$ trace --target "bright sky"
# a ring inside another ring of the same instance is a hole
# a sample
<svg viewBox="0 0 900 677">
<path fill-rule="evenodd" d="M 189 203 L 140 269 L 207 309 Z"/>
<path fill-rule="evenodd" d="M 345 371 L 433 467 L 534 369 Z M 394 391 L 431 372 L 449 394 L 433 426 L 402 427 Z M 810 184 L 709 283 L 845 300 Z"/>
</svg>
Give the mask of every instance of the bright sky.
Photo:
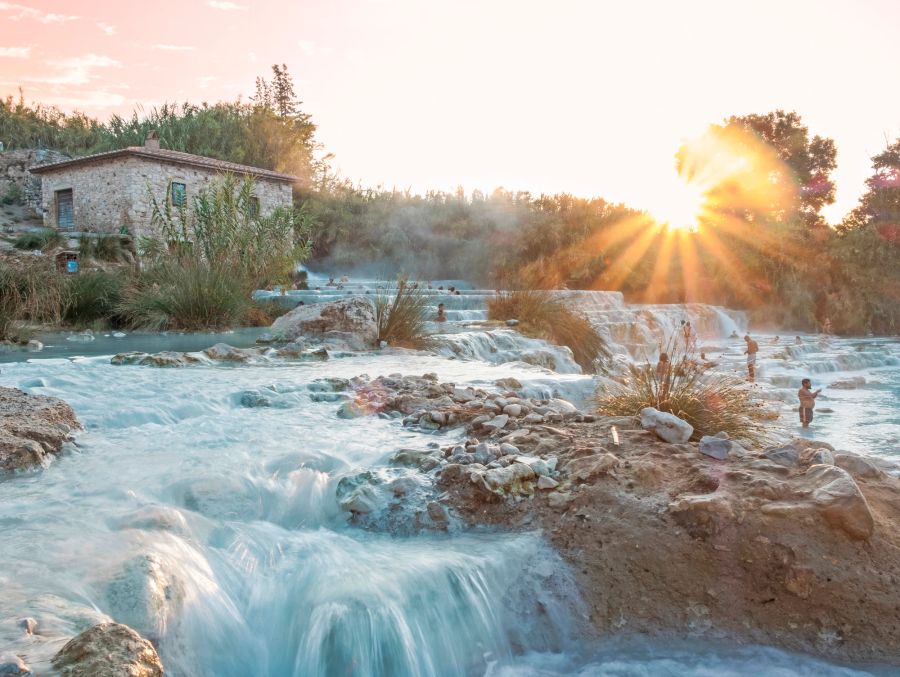
<svg viewBox="0 0 900 677">
<path fill-rule="evenodd" d="M 870 157 L 900 134 L 900 88 L 898 84 L 900 3 L 895 0 L 721 0 L 597 1 L 541 0 L 155 0 L 151 3 L 92 0 L 23 0 L 0 3 L 0 94 L 13 94 L 21 85 L 26 98 L 102 116 L 174 100 L 211 101 L 253 94 L 255 75 L 268 75 L 271 63 L 287 63 L 305 107 L 319 126 L 318 137 L 342 174 L 365 185 L 423 189 L 505 189 L 597 195 L 641 208 L 665 211 L 674 178 L 674 154 L 682 141 L 729 115 L 783 109 L 799 111 L 813 132 L 834 138 L 838 147 L 838 202 L 825 212 L 833 223 L 855 204 L 870 169 Z"/>
</svg>

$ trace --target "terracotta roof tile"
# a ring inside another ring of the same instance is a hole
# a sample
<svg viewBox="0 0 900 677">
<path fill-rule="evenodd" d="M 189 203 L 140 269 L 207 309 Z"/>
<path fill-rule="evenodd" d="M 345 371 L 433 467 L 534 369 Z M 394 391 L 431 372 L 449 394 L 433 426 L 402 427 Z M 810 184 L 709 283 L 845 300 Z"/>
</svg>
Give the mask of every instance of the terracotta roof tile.
<svg viewBox="0 0 900 677">
<path fill-rule="evenodd" d="M 132 146 L 127 148 L 85 156 L 59 162 L 32 167 L 30 171 L 35 174 L 45 173 L 80 165 L 116 159 L 122 157 L 133 157 L 196 167 L 221 172 L 228 172 L 236 174 L 248 174 L 262 178 L 287 182 L 295 182 L 299 179 L 294 176 L 256 167 L 229 162 L 207 157 L 173 150 L 148 148 L 143 146 Z"/>
</svg>

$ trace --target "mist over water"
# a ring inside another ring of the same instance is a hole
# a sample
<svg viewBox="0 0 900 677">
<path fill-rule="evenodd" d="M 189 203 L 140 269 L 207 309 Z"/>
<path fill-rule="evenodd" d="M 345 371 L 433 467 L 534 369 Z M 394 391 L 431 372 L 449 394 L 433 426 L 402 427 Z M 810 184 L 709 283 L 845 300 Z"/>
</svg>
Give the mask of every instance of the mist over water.
<svg viewBox="0 0 900 677">
<path fill-rule="evenodd" d="M 494 677 L 565 675 L 862 675 L 868 669 L 842 667 L 764 647 L 724 647 L 693 639 L 684 644 L 591 641 L 585 612 L 566 566 L 539 533 L 457 533 L 400 537 L 349 527 L 336 495 L 339 480 L 369 471 L 384 479 L 417 476 L 417 471 L 388 465 L 393 451 L 455 441 L 463 431 L 425 435 L 383 418 L 336 419 L 339 402 L 315 401 L 308 386 L 318 378 L 436 373 L 441 381 L 486 385 L 501 377 L 516 377 L 529 395 L 560 396 L 585 406 L 594 386 L 564 350 L 502 329 L 473 329 L 449 321 L 435 355 L 394 349 L 314 363 L 274 362 L 250 366 L 203 366 L 175 369 L 110 365 L 101 340 L 81 345 L 81 354 L 10 362 L 0 370 L 0 384 L 62 398 L 72 405 L 86 428 L 74 445 L 46 468 L 0 481 L 0 589 L 0 645 L 23 655 L 35 671 L 46 671 L 53 653 L 72 635 L 107 616 L 129 624 L 156 642 L 169 675 L 487 675 Z M 785 345 L 792 337 L 761 337 L 760 392 L 784 412 L 785 434 L 793 434 L 798 379 L 811 374 L 816 386 L 826 385 L 810 434 L 844 449 L 884 455 L 897 454 L 900 377 L 900 343 L 882 339 L 804 339 L 803 346 Z M 689 317 L 722 372 L 743 373 L 743 341 L 727 337 L 747 328 L 742 314 L 708 306 L 629 306 L 615 293 L 572 294 L 625 360 L 655 356 L 659 337 Z M 448 310 L 483 315 L 484 294 L 452 296 Z M 24 637 L 15 620 L 30 615 L 38 620 L 42 635 Z M 243 393 L 265 393 L 271 407 L 245 407 Z M 830 384 L 856 377 L 853 388 L 830 388 Z"/>
</svg>

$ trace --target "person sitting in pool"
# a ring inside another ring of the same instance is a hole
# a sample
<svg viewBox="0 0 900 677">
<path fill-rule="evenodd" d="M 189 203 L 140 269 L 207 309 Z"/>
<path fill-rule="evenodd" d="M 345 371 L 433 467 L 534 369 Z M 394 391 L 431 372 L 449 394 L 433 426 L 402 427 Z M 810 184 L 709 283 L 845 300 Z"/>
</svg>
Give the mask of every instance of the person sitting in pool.
<svg viewBox="0 0 900 677">
<path fill-rule="evenodd" d="M 803 345 L 803 341 L 801 337 L 800 336 L 796 336 L 794 340 L 794 344 L 797 345 Z"/>
<path fill-rule="evenodd" d="M 445 307 L 444 303 L 439 303 L 437 309 L 437 314 L 433 321 L 438 322 L 444 322 L 448 320 L 445 314 Z"/>
<path fill-rule="evenodd" d="M 739 336 L 735 329 L 734 329 L 728 338 L 735 339 L 739 338 Z"/>
<path fill-rule="evenodd" d="M 813 412 L 817 396 L 821 393 L 821 388 L 815 391 L 811 391 L 811 380 L 807 378 L 802 380 L 798 395 L 800 402 L 799 413 L 801 424 L 803 428 L 808 428 L 813 419 Z"/>
</svg>

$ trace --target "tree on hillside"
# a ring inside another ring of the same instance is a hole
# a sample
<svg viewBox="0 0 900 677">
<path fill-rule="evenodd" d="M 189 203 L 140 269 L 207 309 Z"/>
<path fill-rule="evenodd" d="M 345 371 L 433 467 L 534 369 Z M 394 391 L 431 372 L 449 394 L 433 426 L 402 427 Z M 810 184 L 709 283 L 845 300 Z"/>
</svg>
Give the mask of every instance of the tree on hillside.
<svg viewBox="0 0 900 677">
<path fill-rule="evenodd" d="M 791 171 L 793 176 L 772 177 L 777 181 L 796 181 L 799 189 L 799 202 L 796 209 L 807 227 L 813 228 L 825 225 L 820 212 L 823 207 L 835 201 L 835 185 L 830 176 L 836 166 L 836 146 L 832 139 L 816 135 L 810 138 L 809 130 L 797 113 L 777 110 L 764 114 L 753 114 L 729 117 L 725 125 L 741 127 L 761 138 L 772 149 Z"/>
<path fill-rule="evenodd" d="M 867 188 L 858 205 L 845 219 L 839 228 L 839 236 L 831 246 L 833 257 L 842 263 L 839 276 L 829 291 L 829 303 L 837 330 L 865 327 L 872 331 L 887 333 L 900 331 L 900 218 L 900 138 L 872 159 L 874 173 L 866 181 Z"/>
<path fill-rule="evenodd" d="M 273 64 L 272 68 L 273 76 L 270 82 L 261 77 L 256 78 L 256 94 L 251 98 L 256 104 L 272 110 L 283 118 L 309 118 L 301 110 L 302 101 L 297 99 L 292 77 L 285 64 Z"/>
</svg>

